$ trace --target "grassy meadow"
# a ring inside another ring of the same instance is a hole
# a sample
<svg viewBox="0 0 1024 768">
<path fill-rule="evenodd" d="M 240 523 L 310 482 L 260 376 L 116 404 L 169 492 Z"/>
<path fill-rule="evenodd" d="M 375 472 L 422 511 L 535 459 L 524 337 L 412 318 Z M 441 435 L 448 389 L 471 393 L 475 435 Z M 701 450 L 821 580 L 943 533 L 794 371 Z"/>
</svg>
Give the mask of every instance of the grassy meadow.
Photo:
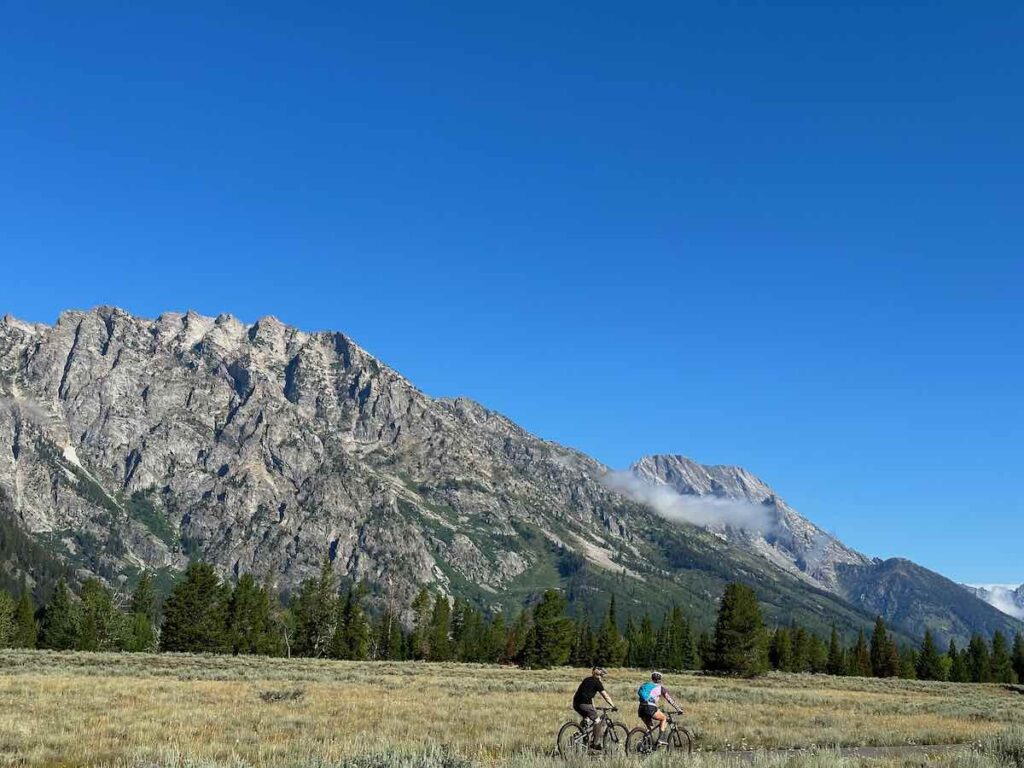
<svg viewBox="0 0 1024 768">
<path fill-rule="evenodd" d="M 241 657 L 0 651 L 0 765 L 35 766 L 320 766 L 450 768 L 480 764 L 551 765 L 555 731 L 571 715 L 569 700 L 584 671 L 565 668 L 543 671 L 453 664 L 348 662 Z M 774 674 L 754 681 L 668 674 L 666 684 L 686 710 L 700 750 L 710 753 L 743 749 L 820 748 L 814 755 L 760 755 L 755 762 L 763 766 L 874 765 L 1024 765 L 1024 696 L 995 686 Z M 988 754 L 976 750 L 947 754 L 928 763 L 924 757 L 845 760 L 828 750 L 834 746 L 936 744 L 987 744 Z M 636 670 L 612 670 L 607 683 L 628 728 L 637 725 L 632 691 L 645 677 Z M 724 766 L 739 762 L 737 757 L 709 754 L 693 760 L 693 765 Z M 666 762 L 661 756 L 644 764 L 655 766 Z M 1012 762 L 1015 747 L 1020 747 L 1020 763 Z"/>
</svg>

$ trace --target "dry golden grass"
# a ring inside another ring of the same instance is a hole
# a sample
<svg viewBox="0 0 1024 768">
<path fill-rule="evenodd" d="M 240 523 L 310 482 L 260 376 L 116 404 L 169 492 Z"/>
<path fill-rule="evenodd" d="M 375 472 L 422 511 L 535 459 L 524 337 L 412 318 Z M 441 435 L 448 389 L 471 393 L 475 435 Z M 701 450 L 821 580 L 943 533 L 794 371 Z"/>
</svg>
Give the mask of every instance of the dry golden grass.
<svg viewBox="0 0 1024 768">
<path fill-rule="evenodd" d="M 536 763 L 553 751 L 555 729 L 570 716 L 569 702 L 582 670 L 527 671 L 483 666 L 410 663 L 369 663 L 164 655 L 158 656 L 4 651 L 0 653 L 0 765 L 195 764 L 269 766 L 337 763 L 350 756 L 397 749 L 415 752 L 442 744 L 450 757 L 485 762 Z M 666 682 L 700 735 L 701 749 L 964 743 L 984 738 L 1015 724 L 1024 726 L 1024 697 L 997 687 L 776 675 L 752 682 L 689 675 L 668 676 Z M 608 687 L 622 708 L 621 719 L 631 728 L 636 722 L 632 691 L 644 678 L 640 671 L 612 670 Z M 712 758 L 705 764 L 725 764 Z"/>
</svg>

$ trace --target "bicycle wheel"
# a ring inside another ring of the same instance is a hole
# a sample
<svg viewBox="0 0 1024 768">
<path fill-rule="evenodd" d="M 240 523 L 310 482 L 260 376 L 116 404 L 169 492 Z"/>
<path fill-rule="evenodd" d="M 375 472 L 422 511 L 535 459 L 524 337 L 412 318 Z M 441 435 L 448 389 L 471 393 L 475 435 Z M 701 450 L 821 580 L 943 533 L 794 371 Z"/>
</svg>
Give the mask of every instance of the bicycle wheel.
<svg viewBox="0 0 1024 768">
<path fill-rule="evenodd" d="M 561 728 L 558 733 L 556 741 L 559 755 L 564 759 L 568 760 L 572 756 L 584 754 L 586 751 L 586 746 L 584 743 L 582 730 L 578 724 L 574 722 L 567 722 Z"/>
<path fill-rule="evenodd" d="M 653 750 L 653 744 L 649 733 L 645 728 L 637 727 L 628 732 L 626 751 L 628 755 L 643 756 L 649 755 Z"/>
<path fill-rule="evenodd" d="M 606 756 L 613 757 L 620 757 L 627 755 L 627 744 L 629 733 L 628 729 L 623 724 L 615 722 L 607 725 L 603 737 L 603 751 Z"/>
<path fill-rule="evenodd" d="M 668 739 L 668 750 L 678 752 L 684 754 L 691 754 L 693 749 L 692 738 L 687 730 L 679 728 L 675 728 Z"/>
</svg>

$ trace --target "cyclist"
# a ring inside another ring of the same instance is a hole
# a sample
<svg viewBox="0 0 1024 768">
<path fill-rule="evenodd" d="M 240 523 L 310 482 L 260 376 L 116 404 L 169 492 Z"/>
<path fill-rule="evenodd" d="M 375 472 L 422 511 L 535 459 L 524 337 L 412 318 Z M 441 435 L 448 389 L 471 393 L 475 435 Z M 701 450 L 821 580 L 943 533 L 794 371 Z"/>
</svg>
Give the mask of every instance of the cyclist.
<svg viewBox="0 0 1024 768">
<path fill-rule="evenodd" d="M 668 724 L 666 715 L 657 707 L 662 696 L 681 714 L 681 708 L 675 703 L 668 691 L 662 684 L 663 675 L 656 671 L 651 673 L 651 680 L 640 686 L 637 690 L 639 700 L 638 715 L 649 730 L 653 730 L 654 722 L 658 724 L 659 734 L 658 747 L 667 746 L 664 736 Z"/>
<path fill-rule="evenodd" d="M 594 666 L 591 671 L 591 675 L 583 679 L 575 692 L 572 703 L 572 708 L 584 719 L 580 726 L 585 727 L 587 719 L 594 723 L 594 729 L 590 744 L 593 749 L 601 749 L 604 726 L 604 720 L 600 718 L 593 703 L 595 696 L 599 693 L 611 708 L 616 709 L 605 689 L 603 679 L 607 674 L 605 669 L 599 666 Z"/>
</svg>

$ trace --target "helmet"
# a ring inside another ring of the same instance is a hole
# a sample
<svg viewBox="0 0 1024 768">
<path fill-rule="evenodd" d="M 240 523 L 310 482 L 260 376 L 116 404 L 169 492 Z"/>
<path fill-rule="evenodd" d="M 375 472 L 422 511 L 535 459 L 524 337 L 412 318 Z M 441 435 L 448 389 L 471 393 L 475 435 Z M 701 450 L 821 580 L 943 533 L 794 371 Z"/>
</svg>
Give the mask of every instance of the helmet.
<svg viewBox="0 0 1024 768">
<path fill-rule="evenodd" d="M 593 675 L 601 677 L 607 674 L 606 670 L 602 667 L 596 666 L 592 669 Z"/>
<path fill-rule="evenodd" d="M 656 671 L 651 673 L 651 680 L 656 683 L 662 682 L 663 675 L 659 672 Z"/>
</svg>

